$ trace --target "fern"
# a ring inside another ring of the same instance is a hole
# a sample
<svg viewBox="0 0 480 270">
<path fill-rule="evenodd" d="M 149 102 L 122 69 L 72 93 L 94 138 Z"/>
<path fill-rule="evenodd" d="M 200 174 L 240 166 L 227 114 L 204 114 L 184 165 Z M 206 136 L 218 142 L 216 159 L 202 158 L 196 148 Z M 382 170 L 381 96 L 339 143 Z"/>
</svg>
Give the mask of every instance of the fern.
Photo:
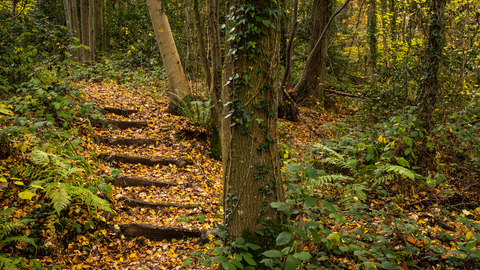
<svg viewBox="0 0 480 270">
<path fill-rule="evenodd" d="M 173 102 L 181 111 L 181 114 L 186 117 L 189 118 L 193 125 L 206 126 L 210 123 L 210 119 L 211 109 L 215 106 L 211 104 L 211 100 L 204 101 L 198 100 L 193 100 L 192 96 L 187 96 L 182 99 L 179 95 L 175 93 L 171 93 L 172 97 L 169 102 Z"/>
<path fill-rule="evenodd" d="M 5 254 L 0 254 L 0 269 L 11 270 L 18 270 L 19 268 L 14 265 L 16 264 L 13 264 L 13 261 L 5 256 Z"/>
<path fill-rule="evenodd" d="M 342 175 L 324 175 L 326 176 L 321 176 L 316 179 L 313 180 L 311 184 L 311 185 L 313 188 L 317 188 L 324 184 L 328 183 L 332 183 L 338 181 L 354 180 L 354 178 L 348 176 Z"/>
<path fill-rule="evenodd" d="M 344 160 L 344 158 L 334 150 L 324 145 L 319 143 L 315 143 L 314 145 L 313 143 L 313 149 L 311 149 L 315 152 L 322 151 L 326 151 L 328 154 L 333 155 L 339 160 L 345 161 Z"/>
<path fill-rule="evenodd" d="M 394 173 L 403 177 L 408 178 L 413 181 L 414 179 L 415 181 L 415 174 L 413 171 L 401 166 L 388 164 L 386 164 L 378 168 L 382 168 L 385 172 L 390 173 Z"/>
<path fill-rule="evenodd" d="M 71 191 L 75 198 L 82 200 L 85 204 L 111 213 L 114 211 L 111 208 L 109 203 L 105 200 L 95 195 L 89 190 L 82 187 L 71 187 Z"/>
<path fill-rule="evenodd" d="M 70 193 L 71 186 L 69 184 L 65 183 L 53 182 L 55 183 L 49 183 L 45 185 L 46 194 L 47 198 L 48 198 L 52 201 L 53 207 L 58 214 L 64 209 L 71 203 L 72 199 L 69 193 Z"/>
</svg>

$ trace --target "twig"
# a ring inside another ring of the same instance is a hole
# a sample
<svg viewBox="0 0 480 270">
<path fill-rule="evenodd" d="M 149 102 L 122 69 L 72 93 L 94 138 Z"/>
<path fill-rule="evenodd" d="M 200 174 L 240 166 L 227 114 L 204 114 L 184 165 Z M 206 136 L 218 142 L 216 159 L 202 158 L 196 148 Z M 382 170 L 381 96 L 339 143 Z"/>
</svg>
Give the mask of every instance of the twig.
<svg viewBox="0 0 480 270">
<path fill-rule="evenodd" d="M 330 89 L 324 89 L 324 91 L 330 92 L 335 94 L 338 95 L 350 97 L 359 99 L 368 100 L 369 98 L 356 95 L 342 92 Z"/>
</svg>

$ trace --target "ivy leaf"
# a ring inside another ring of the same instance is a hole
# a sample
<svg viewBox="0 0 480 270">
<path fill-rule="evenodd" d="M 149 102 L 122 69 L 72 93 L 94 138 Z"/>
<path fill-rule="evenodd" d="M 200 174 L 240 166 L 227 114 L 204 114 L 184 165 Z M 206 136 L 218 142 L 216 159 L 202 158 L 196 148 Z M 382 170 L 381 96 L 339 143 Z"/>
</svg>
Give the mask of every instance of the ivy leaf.
<svg viewBox="0 0 480 270">
<path fill-rule="evenodd" d="M 260 125 L 264 120 L 260 118 L 256 118 L 257 123 Z"/>
<path fill-rule="evenodd" d="M 282 232 L 276 239 L 276 245 L 279 246 L 284 245 L 289 243 L 292 237 L 292 234 L 289 232 Z"/>
<path fill-rule="evenodd" d="M 277 208 L 278 211 L 285 211 L 290 209 L 290 206 L 286 205 L 285 202 L 274 202 L 270 203 L 270 204 L 272 208 Z"/>
</svg>

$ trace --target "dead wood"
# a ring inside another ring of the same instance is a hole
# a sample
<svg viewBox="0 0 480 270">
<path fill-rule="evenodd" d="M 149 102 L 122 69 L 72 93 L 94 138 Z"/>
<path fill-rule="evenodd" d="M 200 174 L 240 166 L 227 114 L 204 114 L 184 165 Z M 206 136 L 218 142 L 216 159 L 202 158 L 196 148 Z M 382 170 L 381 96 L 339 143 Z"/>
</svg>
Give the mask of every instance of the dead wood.
<svg viewBox="0 0 480 270">
<path fill-rule="evenodd" d="M 192 209 L 198 207 L 198 205 L 190 204 L 187 205 L 174 203 L 157 203 L 145 201 L 140 200 L 131 198 L 126 196 L 124 196 L 120 198 L 119 197 L 118 201 L 125 201 L 127 202 L 125 203 L 131 207 L 141 206 L 140 207 L 154 208 L 161 207 L 167 208 L 172 207 L 188 209 Z"/>
<path fill-rule="evenodd" d="M 164 187 L 175 186 L 179 184 L 172 182 L 163 182 L 152 180 L 136 178 L 132 178 L 119 175 L 113 180 L 114 185 L 119 187 L 136 186 L 149 186 Z"/>
<path fill-rule="evenodd" d="M 357 95 L 346 93 L 330 89 L 326 89 L 325 87 L 324 91 L 330 92 L 337 95 L 345 96 L 359 99 L 368 100 L 368 98 Z"/>
<path fill-rule="evenodd" d="M 186 228 L 178 226 L 158 226 L 146 224 L 130 223 L 120 225 L 121 230 L 123 234 L 134 237 L 141 236 L 152 239 L 180 239 L 186 237 L 201 237 L 202 233 L 199 229 L 191 228 Z"/>
<path fill-rule="evenodd" d="M 130 109 L 119 108 L 107 107 L 103 107 L 105 108 L 101 108 L 102 114 L 111 113 L 118 115 L 126 117 L 130 116 L 132 114 L 140 112 L 138 110 Z"/>
<path fill-rule="evenodd" d="M 106 137 L 96 136 L 95 139 L 96 144 L 100 144 L 119 145 L 123 145 L 127 146 L 136 145 L 154 145 L 160 142 L 159 140 L 150 139 L 134 138 L 133 139 L 127 138 L 117 138 L 117 139 Z"/>
<path fill-rule="evenodd" d="M 108 162 L 116 162 L 132 164 L 141 164 L 149 166 L 162 165 L 167 165 L 171 164 L 180 167 L 184 167 L 193 163 L 192 161 L 187 159 L 183 160 L 184 159 L 167 158 L 161 157 L 151 158 L 139 157 L 135 156 L 117 155 L 99 154 L 99 158 L 107 161 Z"/>
</svg>

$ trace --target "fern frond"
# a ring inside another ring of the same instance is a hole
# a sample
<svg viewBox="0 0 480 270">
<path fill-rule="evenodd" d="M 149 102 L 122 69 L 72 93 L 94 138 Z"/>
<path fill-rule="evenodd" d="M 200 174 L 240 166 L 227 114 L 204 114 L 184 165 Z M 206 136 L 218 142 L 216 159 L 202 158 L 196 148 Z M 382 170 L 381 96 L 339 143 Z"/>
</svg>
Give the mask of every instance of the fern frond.
<svg viewBox="0 0 480 270">
<path fill-rule="evenodd" d="M 11 236 L 13 237 L 8 237 L 4 239 L 1 243 L 2 243 L 2 245 L 12 242 L 25 242 L 34 246 L 37 247 L 37 246 L 34 241 L 34 240 L 25 236 Z"/>
<path fill-rule="evenodd" d="M 313 188 L 317 188 L 324 184 L 339 181 L 354 180 L 354 178 L 348 176 L 342 175 L 324 175 L 326 176 L 321 176 L 316 179 L 313 180 L 311 184 L 311 185 Z"/>
<path fill-rule="evenodd" d="M 343 157 L 334 150 L 324 145 L 319 143 L 316 143 L 312 145 L 313 147 L 313 151 L 325 151 L 329 154 L 334 156 L 338 159 L 343 161 L 344 159 Z"/>
<path fill-rule="evenodd" d="M 330 164 L 340 168 L 342 169 L 346 169 L 352 171 L 356 169 L 354 168 L 353 168 L 351 164 L 347 163 L 344 159 L 340 159 L 342 160 L 332 157 L 328 157 L 318 161 L 321 163 Z"/>
<path fill-rule="evenodd" d="M 345 192 L 344 191 L 345 197 L 340 200 L 344 202 L 348 201 L 352 201 L 354 202 L 360 200 L 360 201 L 364 201 L 368 198 L 365 192 L 366 191 L 370 189 L 363 183 L 357 183 L 353 184 L 347 185 Z"/>
<path fill-rule="evenodd" d="M 386 164 L 381 168 L 386 172 L 390 173 L 394 173 L 396 174 L 412 180 L 416 179 L 415 178 L 415 173 L 411 170 L 401 166 L 388 164 Z"/>
<path fill-rule="evenodd" d="M 75 199 L 79 199 L 83 201 L 85 204 L 108 212 L 113 213 L 113 211 L 111 208 L 109 203 L 105 200 L 97 196 L 87 189 L 82 187 L 72 187 L 72 193 L 75 197 Z"/>
<path fill-rule="evenodd" d="M 5 254 L 0 254 L 0 269 L 11 270 L 18 270 L 19 268 L 14 265 L 12 260 L 8 259 Z"/>
<path fill-rule="evenodd" d="M 384 176 L 383 176 L 373 179 L 372 183 L 374 186 L 385 182 L 393 180 L 395 176 L 393 175 L 386 175 Z"/>
<path fill-rule="evenodd" d="M 53 182 L 55 183 L 50 183 L 46 185 L 46 196 L 52 201 L 53 207 L 58 214 L 70 204 L 72 199 L 69 193 L 69 189 L 72 187 L 68 184 L 64 183 Z"/>
</svg>

